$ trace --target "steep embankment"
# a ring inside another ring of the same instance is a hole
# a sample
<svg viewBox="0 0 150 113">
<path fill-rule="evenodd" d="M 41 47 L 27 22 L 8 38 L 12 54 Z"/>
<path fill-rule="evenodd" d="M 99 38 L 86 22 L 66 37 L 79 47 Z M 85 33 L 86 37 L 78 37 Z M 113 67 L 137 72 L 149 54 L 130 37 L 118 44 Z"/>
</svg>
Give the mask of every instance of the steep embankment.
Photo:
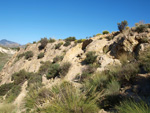
<svg viewBox="0 0 150 113">
<path fill-rule="evenodd" d="M 7 63 L 2 70 L 0 74 L 0 78 L 1 80 L 0 85 L 4 84 L 8 84 L 13 82 L 16 85 L 12 86 L 21 90 L 20 94 L 16 91 L 17 96 L 15 99 L 13 104 L 18 107 L 20 113 L 20 106 L 22 106 L 24 101 L 24 97 L 26 97 L 30 93 L 34 93 L 29 90 L 33 90 L 32 87 L 37 85 L 39 89 L 35 90 L 38 92 L 41 87 L 48 88 L 53 88 L 51 87 L 57 84 L 61 84 L 64 81 L 68 81 L 72 83 L 76 87 L 81 87 L 89 78 L 93 79 L 97 75 L 91 76 L 97 72 L 102 72 L 103 70 L 107 70 L 105 74 L 109 74 L 103 78 L 98 78 L 94 81 L 91 80 L 91 85 L 93 81 L 98 83 L 93 83 L 94 85 L 97 84 L 106 89 L 105 95 L 108 96 L 109 93 L 112 93 L 112 95 L 125 95 L 126 89 L 129 89 L 125 86 L 131 86 L 130 76 L 132 79 L 132 74 L 135 74 L 135 76 L 140 72 L 134 68 L 138 65 L 142 66 L 136 58 L 132 58 L 135 60 L 133 60 L 126 58 L 131 54 L 137 56 L 144 50 L 149 47 L 150 39 L 150 29 L 148 28 L 143 32 L 137 32 L 135 27 L 132 28 L 127 30 L 123 32 L 114 32 L 110 34 L 96 36 L 90 39 L 85 40 L 80 43 L 76 41 L 72 41 L 60 40 L 54 41 L 47 43 L 44 47 L 40 48 L 42 41 L 40 44 L 39 42 L 32 44 L 27 45 L 25 49 L 20 49 L 20 51 L 15 54 Z M 39 103 L 36 105 L 42 107 L 47 101 L 37 99 Z M 101 86 L 100 79 L 102 79 L 101 82 L 108 80 L 107 82 L 107 86 Z M 47 92 L 42 91 L 42 96 L 47 98 Z M 112 65 L 115 65 L 120 66 L 113 70 L 113 68 L 109 69 Z M 7 90 L 10 91 L 4 95 L 6 99 L 11 95 L 7 95 L 12 91 Z M 31 84 L 35 82 L 35 80 L 37 84 L 32 86 Z M 126 95 L 131 95 L 131 92 L 127 93 Z M 111 90 L 111 85 L 115 89 Z M 41 79 L 40 87 L 38 84 Z M 33 106 L 30 111 L 34 110 Z M 91 86 L 88 86 L 89 90 L 90 90 Z M 36 94 L 35 98 L 39 97 Z M 115 71 L 111 73 L 108 71 Z M 34 72 L 32 73 L 25 73 L 27 72 Z M 21 86 L 19 89 L 17 85 Z M 29 105 L 28 107 L 31 107 L 30 102 Z M 107 79 L 108 76 L 111 79 Z M 118 78 L 115 81 L 114 78 Z M 20 71 L 20 73 L 15 73 Z M 104 108 L 107 106 L 103 106 Z M 123 57 L 121 56 L 126 55 Z"/>
</svg>

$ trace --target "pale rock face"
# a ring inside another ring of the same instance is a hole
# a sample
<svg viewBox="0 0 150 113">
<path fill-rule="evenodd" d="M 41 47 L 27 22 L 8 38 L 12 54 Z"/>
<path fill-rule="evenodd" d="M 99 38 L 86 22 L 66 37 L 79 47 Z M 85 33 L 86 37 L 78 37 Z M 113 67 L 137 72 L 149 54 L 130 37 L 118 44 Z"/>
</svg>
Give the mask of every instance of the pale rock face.
<svg viewBox="0 0 150 113">
<path fill-rule="evenodd" d="M 86 52 L 91 51 L 95 51 L 101 53 L 103 53 L 103 47 L 108 43 L 107 39 L 103 39 L 101 40 L 95 40 L 86 47 Z"/>
<path fill-rule="evenodd" d="M 16 51 L 9 49 L 11 48 L 5 49 L 1 47 L 0 48 L 0 53 L 13 54 L 17 53 L 16 52 Z"/>
</svg>

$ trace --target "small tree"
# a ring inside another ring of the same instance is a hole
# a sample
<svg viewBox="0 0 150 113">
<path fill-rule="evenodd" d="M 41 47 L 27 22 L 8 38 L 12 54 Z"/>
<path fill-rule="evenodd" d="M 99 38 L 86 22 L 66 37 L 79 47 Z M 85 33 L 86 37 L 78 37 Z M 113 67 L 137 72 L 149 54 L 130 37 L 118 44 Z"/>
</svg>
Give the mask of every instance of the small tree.
<svg viewBox="0 0 150 113">
<path fill-rule="evenodd" d="M 121 32 L 128 26 L 128 22 L 125 20 L 120 23 L 117 23 L 119 31 Z"/>
<path fill-rule="evenodd" d="M 46 46 L 48 42 L 48 39 L 46 38 L 42 38 L 40 42 L 41 42 L 41 45 L 39 47 L 40 50 L 44 49 Z"/>
</svg>

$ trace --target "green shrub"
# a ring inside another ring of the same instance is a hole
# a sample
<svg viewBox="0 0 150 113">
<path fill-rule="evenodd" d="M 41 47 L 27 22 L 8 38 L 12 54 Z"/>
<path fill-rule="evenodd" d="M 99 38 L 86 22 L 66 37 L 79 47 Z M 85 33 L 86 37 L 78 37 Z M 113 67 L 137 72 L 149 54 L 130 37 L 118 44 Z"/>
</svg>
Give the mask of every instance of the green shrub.
<svg viewBox="0 0 150 113">
<path fill-rule="evenodd" d="M 4 84 L 0 86 L 0 96 L 4 96 L 14 85 L 13 83 L 7 83 L 9 84 Z"/>
<path fill-rule="evenodd" d="M 38 55 L 38 59 L 43 58 L 44 57 L 44 53 L 43 52 Z"/>
<path fill-rule="evenodd" d="M 33 52 L 32 51 L 29 51 L 25 52 L 25 59 L 29 59 L 29 58 L 33 57 Z"/>
<path fill-rule="evenodd" d="M 59 62 L 63 60 L 64 56 L 57 56 L 53 59 L 53 63 L 55 63 Z"/>
<path fill-rule="evenodd" d="M 128 26 L 128 22 L 125 20 L 120 23 L 117 23 L 119 31 L 122 32 L 124 30 L 126 30 L 124 29 Z"/>
<path fill-rule="evenodd" d="M 97 56 L 95 54 L 97 53 L 93 51 L 89 51 L 86 55 L 86 57 L 84 61 L 86 64 L 93 64 L 96 60 Z"/>
<path fill-rule="evenodd" d="M 50 38 L 49 41 L 49 43 L 54 43 L 56 40 L 52 38 Z"/>
<path fill-rule="evenodd" d="M 109 41 L 113 39 L 115 37 L 111 36 L 107 36 L 106 39 Z"/>
<path fill-rule="evenodd" d="M 29 73 L 24 70 L 20 70 L 20 71 L 13 74 L 11 80 L 14 80 L 14 84 L 16 85 L 20 85 L 18 84 L 22 83 L 29 78 L 29 74 L 31 73 Z"/>
<path fill-rule="evenodd" d="M 118 111 L 118 113 L 149 113 L 150 112 L 150 108 L 148 104 L 147 104 L 143 101 L 137 102 L 133 100 L 129 99 L 131 100 L 128 100 L 121 102 L 120 106 L 116 106 L 116 108 Z"/>
<path fill-rule="evenodd" d="M 8 93 L 6 96 L 6 101 L 10 103 L 11 102 L 12 102 L 17 98 L 21 91 L 21 86 L 19 85 L 15 85 Z"/>
<path fill-rule="evenodd" d="M 138 57 L 138 60 L 140 65 L 141 71 L 148 72 L 150 72 L 150 48 L 145 49 L 143 52 L 142 51 Z"/>
<path fill-rule="evenodd" d="M 42 38 L 40 41 L 41 45 L 39 46 L 39 50 L 41 50 L 45 48 L 48 42 L 48 39 L 46 38 Z"/>
<path fill-rule="evenodd" d="M 59 75 L 60 69 L 60 65 L 56 63 L 55 64 L 51 64 L 49 68 L 48 67 L 48 72 L 46 76 L 48 80 L 49 79 L 54 78 Z"/>
<path fill-rule="evenodd" d="M 86 98 L 85 94 L 84 93 L 80 93 L 72 84 L 68 83 L 64 83 L 58 86 L 55 86 L 57 90 L 58 91 L 54 90 L 51 90 L 52 94 L 51 104 L 49 104 L 43 108 L 40 108 L 39 106 L 40 112 L 45 113 L 72 113 L 70 112 L 75 113 L 97 113 L 99 110 L 98 106 L 96 105 L 97 97 L 99 96 L 95 96 L 95 95 L 90 98 Z"/>
<path fill-rule="evenodd" d="M 36 73 L 30 73 L 30 76 L 28 80 L 28 87 L 32 85 L 30 84 L 34 84 L 41 85 L 42 83 L 42 76 Z"/>
<path fill-rule="evenodd" d="M 103 36 L 105 34 L 109 34 L 109 31 L 103 31 Z"/>
<path fill-rule="evenodd" d="M 38 73 L 38 74 L 43 75 L 43 74 L 47 74 L 48 70 L 49 66 L 50 68 L 51 62 L 49 61 L 45 61 L 47 62 L 43 62 L 43 63 L 40 67 Z"/>
<path fill-rule="evenodd" d="M 77 39 L 74 37 L 69 37 L 64 40 L 66 41 L 75 41 Z"/>
<path fill-rule="evenodd" d="M 60 42 L 61 43 L 55 44 L 55 49 L 59 49 L 61 46 L 62 45 L 64 44 Z"/>
<path fill-rule="evenodd" d="M 97 35 L 96 33 L 96 36 L 100 36 L 101 34 L 102 33 L 98 33 Z"/>
<path fill-rule="evenodd" d="M 64 45 L 62 45 L 66 47 L 69 46 L 71 44 L 70 41 L 66 41 Z"/>
<path fill-rule="evenodd" d="M 142 24 L 138 26 L 137 25 L 136 30 L 139 34 L 140 33 L 144 32 L 147 28 L 148 27 L 144 24 Z"/>
<path fill-rule="evenodd" d="M 61 65 L 60 70 L 60 75 L 64 77 L 68 72 L 71 66 L 71 63 L 69 62 L 65 62 Z"/>
</svg>

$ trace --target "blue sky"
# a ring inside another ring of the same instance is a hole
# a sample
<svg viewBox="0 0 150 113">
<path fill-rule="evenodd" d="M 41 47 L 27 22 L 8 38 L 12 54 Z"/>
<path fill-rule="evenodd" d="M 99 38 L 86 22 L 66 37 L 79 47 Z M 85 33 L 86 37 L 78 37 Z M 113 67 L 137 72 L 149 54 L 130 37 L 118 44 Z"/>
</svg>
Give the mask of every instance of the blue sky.
<svg viewBox="0 0 150 113">
<path fill-rule="evenodd" d="M 70 36 L 74 36 L 79 39 L 84 38 L 88 36 L 92 36 L 95 34 L 100 33 L 105 30 L 111 31 L 117 31 L 117 23 L 123 20 L 127 20 L 131 28 L 134 24 L 142 20 L 146 23 L 150 23 L 150 0 L 0 0 L 0 39 L 5 39 L 17 42 L 21 44 L 25 44 L 29 42 L 37 41 L 44 37 L 51 37 L 59 39 L 63 39 Z"/>
</svg>

